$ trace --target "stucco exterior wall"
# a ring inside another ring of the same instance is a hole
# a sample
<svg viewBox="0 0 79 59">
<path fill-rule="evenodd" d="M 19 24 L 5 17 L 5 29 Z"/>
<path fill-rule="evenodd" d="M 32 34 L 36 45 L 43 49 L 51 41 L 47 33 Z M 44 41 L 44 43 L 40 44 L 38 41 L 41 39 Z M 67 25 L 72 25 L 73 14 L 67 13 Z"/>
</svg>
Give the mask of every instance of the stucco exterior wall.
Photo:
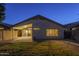
<svg viewBox="0 0 79 59">
<path fill-rule="evenodd" d="M 16 40 L 17 39 L 17 35 L 18 33 L 17 34 L 18 31 L 13 29 L 13 40 Z"/>
<path fill-rule="evenodd" d="M 12 30 L 3 30 L 3 40 L 12 40 Z"/>
<path fill-rule="evenodd" d="M 56 39 L 63 39 L 64 37 L 64 28 L 61 26 L 46 20 L 43 21 L 38 19 L 39 20 L 34 21 L 33 26 L 33 28 L 40 28 L 40 30 L 33 30 L 34 35 L 33 33 L 34 38 L 41 39 L 39 38 L 48 39 L 53 39 L 51 38 Z M 51 37 L 47 36 L 46 35 L 46 29 L 58 29 L 58 35 L 60 35 L 56 37 L 52 36 Z"/>
</svg>

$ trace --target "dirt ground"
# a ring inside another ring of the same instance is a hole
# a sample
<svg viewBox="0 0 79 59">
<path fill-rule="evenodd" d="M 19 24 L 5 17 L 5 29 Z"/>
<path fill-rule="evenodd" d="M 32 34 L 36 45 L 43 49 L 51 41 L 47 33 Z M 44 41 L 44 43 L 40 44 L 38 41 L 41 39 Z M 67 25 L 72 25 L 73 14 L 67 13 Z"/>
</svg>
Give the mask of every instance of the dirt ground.
<svg viewBox="0 0 79 59">
<path fill-rule="evenodd" d="M 38 42 L 23 42 L 9 43 L 4 43 L 0 44 L 0 55 L 5 55 L 8 56 L 6 55 L 13 56 L 79 56 L 79 44 L 76 43 L 63 40 L 46 40 L 48 41 Z"/>
</svg>

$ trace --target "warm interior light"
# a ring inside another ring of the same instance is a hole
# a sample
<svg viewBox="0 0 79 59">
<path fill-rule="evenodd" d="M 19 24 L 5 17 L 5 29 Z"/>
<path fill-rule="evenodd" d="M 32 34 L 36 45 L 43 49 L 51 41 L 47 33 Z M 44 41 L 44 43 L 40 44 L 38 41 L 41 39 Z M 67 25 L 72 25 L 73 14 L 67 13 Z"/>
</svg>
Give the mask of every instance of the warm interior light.
<svg viewBox="0 0 79 59">
<path fill-rule="evenodd" d="M 26 25 L 14 27 L 12 28 L 15 29 L 19 29 L 30 28 L 32 27 L 32 24 L 28 24 Z"/>
<path fill-rule="evenodd" d="M 0 28 L 0 29 L 4 29 L 5 28 Z"/>
<path fill-rule="evenodd" d="M 49 36 L 58 36 L 58 30 L 56 29 L 47 29 L 46 32 L 47 32 L 46 35 Z"/>
<path fill-rule="evenodd" d="M 40 30 L 40 28 L 32 28 L 35 30 Z"/>
</svg>

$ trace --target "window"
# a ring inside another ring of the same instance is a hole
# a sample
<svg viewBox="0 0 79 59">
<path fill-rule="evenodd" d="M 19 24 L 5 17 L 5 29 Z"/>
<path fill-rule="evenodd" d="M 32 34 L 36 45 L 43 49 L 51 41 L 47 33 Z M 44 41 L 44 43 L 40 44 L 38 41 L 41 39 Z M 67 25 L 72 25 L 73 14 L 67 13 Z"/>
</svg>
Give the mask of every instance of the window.
<svg viewBox="0 0 79 59">
<path fill-rule="evenodd" d="M 40 30 L 40 28 L 34 28 L 34 30 Z"/>
<path fill-rule="evenodd" d="M 22 36 L 25 37 L 26 35 L 26 30 L 23 30 Z"/>
<path fill-rule="evenodd" d="M 18 37 L 22 37 L 22 30 L 19 30 L 18 33 Z"/>
<path fill-rule="evenodd" d="M 32 30 L 18 30 L 18 37 L 25 37 L 32 36 Z"/>
<path fill-rule="evenodd" d="M 5 28 L 0 28 L 0 29 L 4 29 Z"/>
<path fill-rule="evenodd" d="M 26 30 L 26 36 L 32 36 L 32 30 Z"/>
<path fill-rule="evenodd" d="M 46 35 L 49 36 L 58 36 L 58 30 L 56 29 L 47 29 L 46 32 L 47 32 Z"/>
<path fill-rule="evenodd" d="M 76 30 L 76 28 L 72 28 L 72 30 Z"/>
</svg>

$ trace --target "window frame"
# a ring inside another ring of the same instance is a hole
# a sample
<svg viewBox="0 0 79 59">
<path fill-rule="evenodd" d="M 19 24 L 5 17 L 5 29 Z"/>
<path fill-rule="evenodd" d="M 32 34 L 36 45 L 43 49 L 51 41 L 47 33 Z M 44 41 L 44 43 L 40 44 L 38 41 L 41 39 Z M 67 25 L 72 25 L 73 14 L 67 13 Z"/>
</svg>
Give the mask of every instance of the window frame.
<svg viewBox="0 0 79 59">
<path fill-rule="evenodd" d="M 54 29 L 48 28 L 50 29 L 46 29 L 46 36 L 50 36 L 57 37 L 59 34 L 59 30 L 58 29 Z"/>
</svg>

